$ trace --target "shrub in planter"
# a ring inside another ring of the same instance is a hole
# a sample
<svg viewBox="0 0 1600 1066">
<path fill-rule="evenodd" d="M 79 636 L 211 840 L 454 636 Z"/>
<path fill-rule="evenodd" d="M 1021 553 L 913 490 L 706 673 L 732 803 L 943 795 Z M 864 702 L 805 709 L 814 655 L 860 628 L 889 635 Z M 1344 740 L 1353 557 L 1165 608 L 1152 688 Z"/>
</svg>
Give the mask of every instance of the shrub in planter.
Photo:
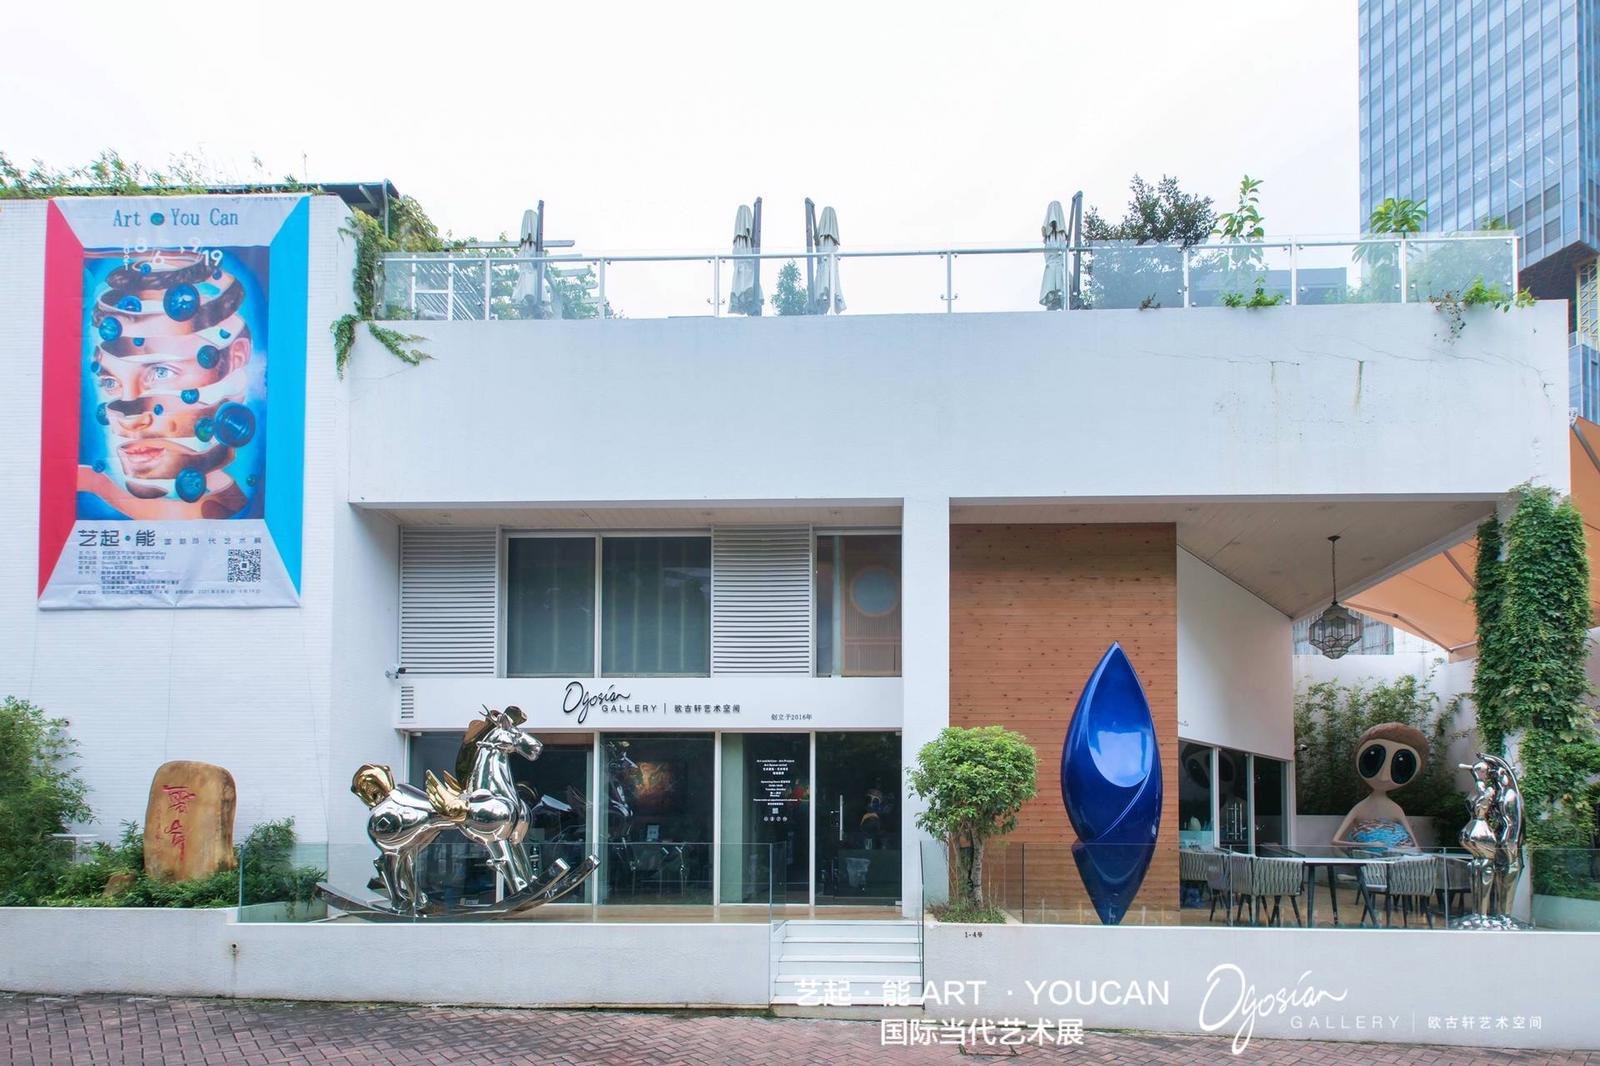
<svg viewBox="0 0 1600 1066">
<path fill-rule="evenodd" d="M 927 802 L 927 808 L 916 817 L 918 826 L 943 841 L 956 857 L 955 894 L 948 913 L 962 912 L 970 916 L 959 920 L 1004 920 L 994 908 L 986 908 L 982 896 L 982 867 L 985 842 L 1015 828 L 1018 810 L 1036 793 L 1037 759 L 1034 749 L 1021 734 L 996 726 L 973 728 L 948 727 L 918 752 L 916 765 L 910 772 L 910 789 Z"/>
</svg>

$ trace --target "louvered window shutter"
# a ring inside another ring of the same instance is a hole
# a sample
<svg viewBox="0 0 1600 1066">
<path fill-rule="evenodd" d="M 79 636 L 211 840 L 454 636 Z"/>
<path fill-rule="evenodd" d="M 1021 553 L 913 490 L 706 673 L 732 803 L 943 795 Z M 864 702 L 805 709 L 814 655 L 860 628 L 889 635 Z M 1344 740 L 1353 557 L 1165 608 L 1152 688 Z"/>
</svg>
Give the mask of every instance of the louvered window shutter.
<svg viewBox="0 0 1600 1066">
<path fill-rule="evenodd" d="M 812 533 L 810 527 L 731 527 L 714 529 L 712 548 L 712 674 L 812 674 L 813 588 Z"/>
<path fill-rule="evenodd" d="M 496 530 L 474 530 L 403 528 L 401 532 L 401 663 L 409 674 L 493 675 L 496 671 L 496 586 L 498 538 Z"/>
</svg>

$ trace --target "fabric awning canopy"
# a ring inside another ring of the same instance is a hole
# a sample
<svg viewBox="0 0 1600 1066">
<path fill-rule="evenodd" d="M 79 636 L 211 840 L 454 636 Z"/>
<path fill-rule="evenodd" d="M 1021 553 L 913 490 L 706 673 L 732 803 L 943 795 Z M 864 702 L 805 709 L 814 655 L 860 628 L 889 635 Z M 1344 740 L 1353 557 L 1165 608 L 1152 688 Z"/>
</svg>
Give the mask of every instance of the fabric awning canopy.
<svg viewBox="0 0 1600 1066">
<path fill-rule="evenodd" d="M 1475 655 L 1476 621 L 1472 600 L 1477 552 L 1477 539 L 1471 538 L 1345 599 L 1349 607 L 1444 647 L 1454 660 Z M 1584 518 L 1590 573 L 1590 601 L 1596 617 L 1600 619 L 1600 426 L 1583 419 L 1574 419 L 1569 440 L 1572 498 Z"/>
</svg>

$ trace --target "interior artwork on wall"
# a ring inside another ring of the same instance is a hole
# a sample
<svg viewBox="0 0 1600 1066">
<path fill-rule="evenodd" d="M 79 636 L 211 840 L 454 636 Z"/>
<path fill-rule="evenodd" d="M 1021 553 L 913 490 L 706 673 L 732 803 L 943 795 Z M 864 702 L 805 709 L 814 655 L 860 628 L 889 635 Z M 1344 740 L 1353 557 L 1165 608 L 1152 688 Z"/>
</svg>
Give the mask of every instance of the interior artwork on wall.
<svg viewBox="0 0 1600 1066">
<path fill-rule="evenodd" d="M 1098 663 L 1081 693 L 1068 729 L 1061 763 L 1061 789 L 1066 812 L 1078 839 L 1071 849 L 1082 881 L 1103 924 L 1119 924 L 1142 883 L 1154 854 L 1162 805 L 1162 778 L 1154 724 L 1149 704 L 1134 667 L 1119 643 L 1113 643 Z"/>
</svg>

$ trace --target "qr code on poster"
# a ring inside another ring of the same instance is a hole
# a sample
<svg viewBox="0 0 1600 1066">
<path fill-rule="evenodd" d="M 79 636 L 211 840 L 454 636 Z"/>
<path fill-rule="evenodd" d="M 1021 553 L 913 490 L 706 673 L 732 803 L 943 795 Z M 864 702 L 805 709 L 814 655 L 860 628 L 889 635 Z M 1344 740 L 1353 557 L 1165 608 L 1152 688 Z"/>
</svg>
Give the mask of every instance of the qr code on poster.
<svg viewBox="0 0 1600 1066">
<path fill-rule="evenodd" d="M 259 583 L 261 579 L 261 565 L 262 551 L 259 547 L 252 549 L 229 549 L 227 556 L 227 582 L 232 583 Z"/>
</svg>

